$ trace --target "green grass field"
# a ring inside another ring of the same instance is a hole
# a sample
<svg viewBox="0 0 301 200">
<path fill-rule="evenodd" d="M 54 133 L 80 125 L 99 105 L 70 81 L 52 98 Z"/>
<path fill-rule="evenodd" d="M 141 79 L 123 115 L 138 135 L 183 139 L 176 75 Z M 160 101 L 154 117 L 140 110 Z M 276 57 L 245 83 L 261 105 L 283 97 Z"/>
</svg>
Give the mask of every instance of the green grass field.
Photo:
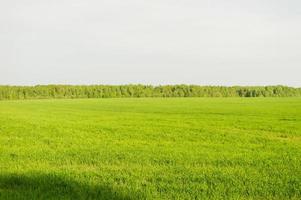
<svg viewBox="0 0 301 200">
<path fill-rule="evenodd" d="M 167 99 L 155 98 L 145 99 L 100 99 L 0 101 L 0 199 L 301 199 L 301 98 L 173 98 Z"/>
</svg>

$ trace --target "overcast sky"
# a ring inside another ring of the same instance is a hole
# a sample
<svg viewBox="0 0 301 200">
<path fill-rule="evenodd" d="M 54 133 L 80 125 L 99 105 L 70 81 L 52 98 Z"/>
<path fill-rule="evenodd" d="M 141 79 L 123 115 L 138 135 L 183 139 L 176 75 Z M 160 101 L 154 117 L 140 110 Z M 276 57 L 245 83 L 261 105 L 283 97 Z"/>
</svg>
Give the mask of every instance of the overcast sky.
<svg viewBox="0 0 301 200">
<path fill-rule="evenodd" d="M 23 85 L 46 84 L 126 84 L 131 83 L 156 84 L 176 84 L 225 85 L 271 85 L 280 84 L 301 87 L 301 0 L 295 0 L 25 0 L 0 0 L 0 84 Z"/>
</svg>

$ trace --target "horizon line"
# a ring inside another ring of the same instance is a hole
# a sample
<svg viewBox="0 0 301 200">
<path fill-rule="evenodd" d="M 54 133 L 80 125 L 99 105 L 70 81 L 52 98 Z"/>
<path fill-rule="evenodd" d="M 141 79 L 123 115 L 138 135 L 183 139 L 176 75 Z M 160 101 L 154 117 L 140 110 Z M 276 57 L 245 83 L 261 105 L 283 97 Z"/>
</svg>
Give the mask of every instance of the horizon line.
<svg viewBox="0 0 301 200">
<path fill-rule="evenodd" d="M 17 85 L 11 84 L 0 84 L 0 87 L 29 87 L 48 86 L 132 86 L 139 86 L 137 85 L 144 86 L 150 86 L 154 87 L 167 86 L 179 86 L 183 85 L 188 86 L 210 87 L 285 87 L 292 88 L 301 89 L 301 87 L 299 86 L 292 86 L 280 84 L 270 85 L 213 85 L 192 84 L 185 83 L 173 84 L 150 84 L 136 83 L 116 84 L 67 84 L 59 83 L 56 83 L 52 84 L 35 84 L 29 85 L 23 84 L 25 85 L 21 85 L 15 84 Z"/>
</svg>

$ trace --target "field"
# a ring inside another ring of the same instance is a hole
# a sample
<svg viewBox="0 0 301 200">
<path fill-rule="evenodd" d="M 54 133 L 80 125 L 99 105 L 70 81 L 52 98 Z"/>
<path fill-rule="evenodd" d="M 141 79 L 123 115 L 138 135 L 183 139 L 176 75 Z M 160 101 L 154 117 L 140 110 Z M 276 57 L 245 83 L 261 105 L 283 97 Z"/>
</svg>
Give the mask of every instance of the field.
<svg viewBox="0 0 301 200">
<path fill-rule="evenodd" d="M 131 98 L 117 98 L 113 99 L 42 100 L 0 101 L 0 199 L 301 199 L 301 98 Z"/>
</svg>

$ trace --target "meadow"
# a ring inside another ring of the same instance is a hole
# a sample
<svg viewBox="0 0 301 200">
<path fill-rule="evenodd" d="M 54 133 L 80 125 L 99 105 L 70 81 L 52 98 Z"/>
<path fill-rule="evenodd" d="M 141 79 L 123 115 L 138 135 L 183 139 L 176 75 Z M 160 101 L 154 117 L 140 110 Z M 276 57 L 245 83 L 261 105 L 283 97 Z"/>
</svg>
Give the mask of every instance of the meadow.
<svg viewBox="0 0 301 200">
<path fill-rule="evenodd" d="M 301 98 L 293 97 L 289 98 L 138 98 L 82 99 L 15 100 L 0 101 L 0 199 L 301 199 Z"/>
</svg>

